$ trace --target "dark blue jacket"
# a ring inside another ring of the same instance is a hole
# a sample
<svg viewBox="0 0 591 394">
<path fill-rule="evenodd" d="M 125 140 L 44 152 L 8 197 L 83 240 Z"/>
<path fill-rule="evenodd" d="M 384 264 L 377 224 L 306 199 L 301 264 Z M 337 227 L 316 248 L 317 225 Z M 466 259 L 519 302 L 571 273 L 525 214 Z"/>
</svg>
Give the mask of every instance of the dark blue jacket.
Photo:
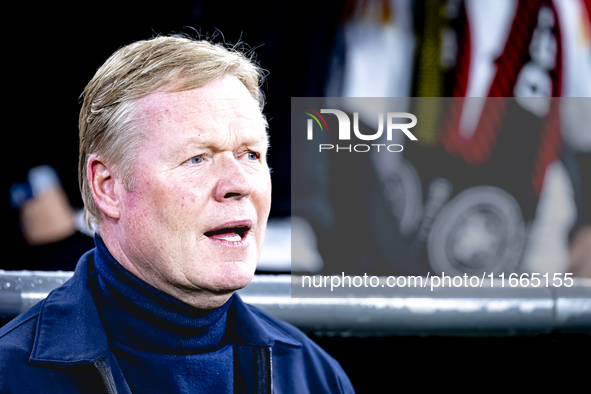
<svg viewBox="0 0 591 394">
<path fill-rule="evenodd" d="M 88 273 L 93 263 L 93 251 L 89 251 L 80 259 L 73 277 L 63 285 L 50 293 L 47 298 L 0 329 L 0 393 L 131 393 L 109 344 L 89 289 Z M 348 378 L 338 363 L 300 331 L 292 326 L 276 319 L 257 308 L 245 304 L 236 296 L 228 316 L 227 330 L 234 343 L 235 393 L 352 393 L 353 389 Z"/>
</svg>

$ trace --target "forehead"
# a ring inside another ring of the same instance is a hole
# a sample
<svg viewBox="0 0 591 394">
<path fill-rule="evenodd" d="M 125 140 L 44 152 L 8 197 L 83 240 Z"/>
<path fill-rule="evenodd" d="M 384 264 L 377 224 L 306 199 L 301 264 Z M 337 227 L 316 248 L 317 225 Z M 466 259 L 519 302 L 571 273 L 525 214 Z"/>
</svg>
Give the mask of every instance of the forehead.
<svg viewBox="0 0 591 394">
<path fill-rule="evenodd" d="M 189 90 L 169 93 L 163 92 L 154 93 L 139 100 L 137 110 L 147 130 L 157 134 L 163 132 L 169 133 L 174 132 L 178 137 L 182 137 L 183 132 L 188 133 L 198 131 L 200 136 L 207 138 L 207 134 L 219 131 L 220 128 L 232 130 L 241 134 L 266 134 L 266 123 L 257 103 L 239 79 L 233 76 L 218 79 L 201 87 Z"/>
</svg>

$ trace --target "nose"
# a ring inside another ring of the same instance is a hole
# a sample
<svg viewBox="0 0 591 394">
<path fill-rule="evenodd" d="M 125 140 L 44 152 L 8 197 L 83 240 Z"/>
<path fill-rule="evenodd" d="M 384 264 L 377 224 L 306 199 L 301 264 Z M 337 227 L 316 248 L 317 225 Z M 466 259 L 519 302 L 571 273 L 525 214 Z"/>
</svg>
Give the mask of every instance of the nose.
<svg viewBox="0 0 591 394">
<path fill-rule="evenodd" d="M 216 201 L 221 202 L 231 199 L 237 199 L 248 198 L 254 190 L 254 183 L 251 175 L 248 174 L 245 169 L 233 155 L 228 155 L 220 159 L 221 164 L 218 170 L 219 174 L 218 180 L 213 191 L 214 196 L 213 196 Z"/>
</svg>

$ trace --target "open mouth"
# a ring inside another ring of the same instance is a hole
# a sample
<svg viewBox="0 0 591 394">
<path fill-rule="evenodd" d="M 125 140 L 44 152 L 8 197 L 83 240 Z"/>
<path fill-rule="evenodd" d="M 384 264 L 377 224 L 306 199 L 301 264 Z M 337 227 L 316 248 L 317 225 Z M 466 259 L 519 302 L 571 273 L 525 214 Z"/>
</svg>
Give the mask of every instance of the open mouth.
<svg viewBox="0 0 591 394">
<path fill-rule="evenodd" d="M 246 237 L 249 231 L 250 227 L 246 226 L 236 226 L 232 227 L 226 227 L 216 230 L 206 232 L 203 234 L 212 239 L 222 240 L 230 242 L 235 242 L 240 241 Z"/>
</svg>

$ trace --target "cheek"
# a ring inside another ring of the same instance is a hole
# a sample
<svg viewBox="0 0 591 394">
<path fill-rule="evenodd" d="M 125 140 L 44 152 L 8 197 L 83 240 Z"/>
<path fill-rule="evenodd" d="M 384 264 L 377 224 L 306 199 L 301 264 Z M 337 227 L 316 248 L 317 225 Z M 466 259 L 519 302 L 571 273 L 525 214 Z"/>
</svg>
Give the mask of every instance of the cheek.
<svg viewBox="0 0 591 394">
<path fill-rule="evenodd" d="M 179 210 L 182 205 L 191 201 L 191 197 L 190 193 L 184 193 L 181 188 L 168 187 L 153 180 L 148 182 L 137 182 L 132 192 L 127 193 L 124 203 L 129 219 L 138 223 L 148 224 L 153 221 L 162 221 L 165 216 Z"/>
<path fill-rule="evenodd" d="M 164 225 L 173 232 L 184 232 L 188 228 L 194 227 L 195 218 L 199 216 L 201 210 L 198 208 L 203 205 L 203 201 L 195 188 L 190 186 L 185 183 L 177 182 L 179 183 L 168 183 L 150 193 L 150 201 L 148 209 L 152 211 L 151 215 L 156 222 Z"/>
<path fill-rule="evenodd" d="M 147 218 L 147 214 L 149 211 L 147 207 L 148 200 L 146 199 L 145 192 L 139 188 L 135 188 L 134 191 L 127 193 L 124 202 L 124 218 L 127 217 L 127 221 L 132 224 L 137 223 L 137 224 L 145 222 Z"/>
<path fill-rule="evenodd" d="M 136 210 L 142 206 L 145 202 L 145 198 L 143 195 L 144 193 L 139 188 L 135 188 L 134 191 L 127 193 L 126 196 L 124 203 L 125 205 L 126 206 L 133 210 Z"/>
<path fill-rule="evenodd" d="M 260 189 L 260 195 L 261 205 L 260 209 L 261 209 L 268 214 L 270 210 L 271 204 L 271 200 L 272 188 L 271 183 L 270 176 L 266 176 L 268 177 L 263 178 L 261 183 L 262 185 Z"/>
<path fill-rule="evenodd" d="M 196 200 L 196 198 L 195 193 L 193 193 L 189 191 L 179 190 L 178 193 L 179 203 L 182 208 L 187 207 L 189 207 L 195 204 Z"/>
</svg>

